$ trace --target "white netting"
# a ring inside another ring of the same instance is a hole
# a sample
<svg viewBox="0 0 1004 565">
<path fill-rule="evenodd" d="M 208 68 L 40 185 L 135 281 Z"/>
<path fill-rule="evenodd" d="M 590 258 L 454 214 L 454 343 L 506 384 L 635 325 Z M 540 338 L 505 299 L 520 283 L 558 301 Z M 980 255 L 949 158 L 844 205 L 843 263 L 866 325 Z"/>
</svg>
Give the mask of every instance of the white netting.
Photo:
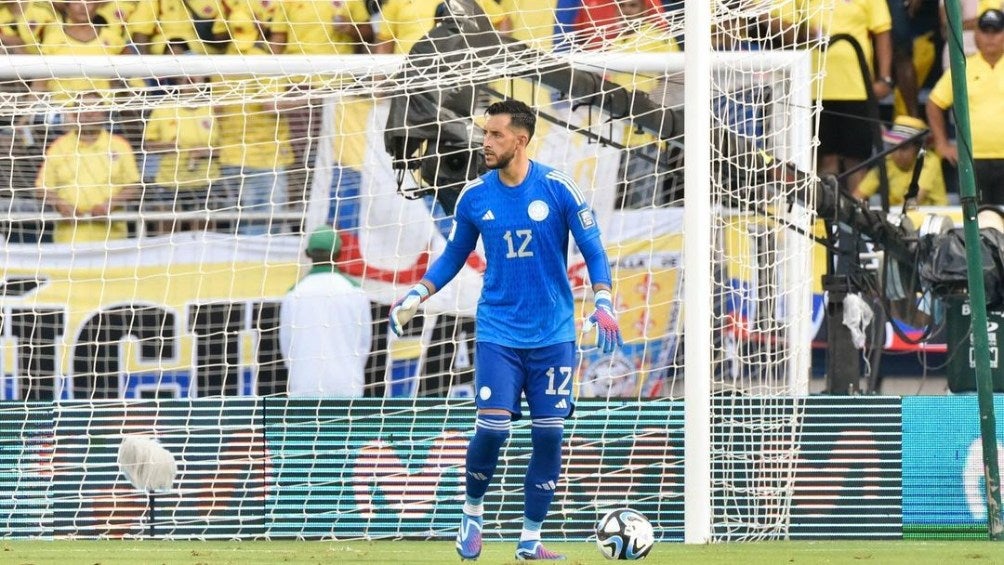
<svg viewBox="0 0 1004 565">
<path fill-rule="evenodd" d="M 443 249 L 450 205 L 480 140 L 477 126 L 486 105 L 504 95 L 524 99 L 540 112 L 532 157 L 572 174 L 597 213 L 613 268 L 616 303 L 627 347 L 612 357 L 601 357 L 586 334 L 575 380 L 582 408 L 572 422 L 567 491 L 555 504 L 563 537 L 587 535 L 596 513 L 615 503 L 642 505 L 664 537 L 680 535 L 680 483 L 662 475 L 679 461 L 684 348 L 682 287 L 684 98 L 683 13 L 637 0 L 583 8 L 574 19 L 527 1 L 478 2 L 489 14 L 442 23 L 432 40 L 419 40 L 434 20 L 388 0 L 372 35 L 363 2 L 349 2 L 211 3 L 170 4 L 150 26 L 151 5 L 101 6 L 104 22 L 90 30 L 104 47 L 74 52 L 59 48 L 59 34 L 87 36 L 54 11 L 42 35 L 17 27 L 21 44 L 3 66 L 0 100 L 4 272 L 1 398 L 20 401 L 75 400 L 49 421 L 32 409 L 14 408 L 22 436 L 56 434 L 56 450 L 38 456 L 80 476 L 62 478 L 55 535 L 141 535 L 143 506 L 112 472 L 84 473 L 91 457 L 109 465 L 121 436 L 153 429 L 182 462 L 176 490 L 158 499 L 159 533 L 180 536 L 356 536 L 451 535 L 470 402 L 442 400 L 473 395 L 474 314 L 484 259 L 473 255 L 456 280 L 431 299 L 403 339 L 388 334 L 387 307 Z M 712 2 L 716 52 L 696 54 L 713 60 L 712 234 L 712 312 L 686 312 L 712 316 L 713 339 L 686 340 L 686 348 L 713 348 L 712 450 L 715 536 L 722 540 L 784 535 L 799 431 L 798 400 L 808 376 L 808 214 L 792 202 L 806 182 L 780 183 L 763 164 L 763 153 L 812 171 L 812 68 L 797 26 L 779 27 L 774 1 Z M 342 236 L 340 268 L 357 282 L 372 306 L 340 334 L 357 337 L 363 323 L 372 338 L 363 373 L 366 400 L 316 402 L 289 398 L 278 305 L 306 270 L 306 235 L 319 225 L 333 225 Z M 502 532 L 517 527 L 522 452 L 516 449 L 491 496 Z M 584 262 L 573 251 L 568 270 L 580 313 L 587 298 Z M 165 55 L 125 55 L 111 35 L 144 52 Z M 818 22 L 824 12 L 800 13 L 801 21 Z M 172 403 L 169 398 L 200 399 L 193 405 Z M 130 501 L 117 517 L 116 496 Z M 357 432 L 373 442 L 347 442 Z M 424 463 L 408 463 L 414 449 Z"/>
</svg>

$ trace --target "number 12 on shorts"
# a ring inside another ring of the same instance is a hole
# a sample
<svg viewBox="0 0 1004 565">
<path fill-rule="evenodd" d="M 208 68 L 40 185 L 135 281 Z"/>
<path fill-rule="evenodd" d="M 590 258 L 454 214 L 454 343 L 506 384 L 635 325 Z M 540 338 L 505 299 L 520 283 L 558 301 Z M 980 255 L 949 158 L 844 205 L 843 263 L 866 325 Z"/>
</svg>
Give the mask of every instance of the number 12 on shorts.
<svg viewBox="0 0 1004 565">
<path fill-rule="evenodd" d="M 558 395 L 565 396 L 570 394 L 571 390 L 569 387 L 572 375 L 572 367 L 563 366 L 561 367 L 552 367 L 548 369 L 546 374 L 548 378 L 548 387 L 545 392 L 549 395 Z M 557 389 L 555 386 L 556 382 L 559 382 Z"/>
</svg>

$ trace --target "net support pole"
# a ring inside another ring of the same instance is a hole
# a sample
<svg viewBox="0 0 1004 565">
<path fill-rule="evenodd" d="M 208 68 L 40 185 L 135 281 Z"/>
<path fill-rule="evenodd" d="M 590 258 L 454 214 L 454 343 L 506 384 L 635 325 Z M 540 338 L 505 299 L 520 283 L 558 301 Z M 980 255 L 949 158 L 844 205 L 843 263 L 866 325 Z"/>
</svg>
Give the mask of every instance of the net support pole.
<svg viewBox="0 0 1004 565">
<path fill-rule="evenodd" d="M 711 72 L 712 68 L 711 23 L 711 10 L 705 2 L 687 2 L 685 9 L 685 58 L 684 79 L 686 108 L 684 130 L 685 187 L 684 244 L 684 325 L 686 340 L 684 367 L 685 371 L 684 510 L 684 542 L 691 544 L 709 543 L 712 536 L 711 463 L 711 401 L 710 397 L 712 336 L 711 320 L 713 284 L 711 266 L 712 257 L 711 194 Z"/>
<path fill-rule="evenodd" d="M 997 453 L 996 428 L 993 398 L 993 387 L 990 371 L 990 355 L 987 322 L 986 297 L 982 269 L 979 228 L 977 223 L 978 203 L 975 186 L 965 58 L 962 49 L 962 11 L 958 0 L 948 0 L 945 5 L 948 12 L 950 61 L 959 157 L 958 166 L 963 217 L 971 317 L 972 343 L 975 360 L 975 379 L 977 387 L 988 522 L 988 532 L 990 540 L 1001 541 L 1004 530 L 1001 514 L 1000 476 Z"/>
<path fill-rule="evenodd" d="M 809 277 L 805 276 L 806 265 L 810 265 L 813 249 L 813 242 L 794 230 L 786 230 L 784 242 L 790 253 L 785 266 L 785 287 L 793 289 L 787 299 L 785 318 L 792 324 L 787 336 L 787 346 L 792 353 L 787 369 L 789 393 L 797 398 L 807 396 L 809 391 L 808 383 L 811 370 L 811 343 L 814 331 L 811 321 L 812 290 Z M 786 158 L 802 171 L 813 170 L 815 159 L 812 140 L 814 112 L 812 90 L 814 84 L 811 51 L 803 51 L 793 54 L 793 60 L 787 65 L 791 89 L 789 110 L 791 117 L 788 146 L 791 152 Z M 813 213 L 802 205 L 791 205 L 788 211 L 788 221 L 804 233 L 811 232 L 813 224 Z"/>
</svg>

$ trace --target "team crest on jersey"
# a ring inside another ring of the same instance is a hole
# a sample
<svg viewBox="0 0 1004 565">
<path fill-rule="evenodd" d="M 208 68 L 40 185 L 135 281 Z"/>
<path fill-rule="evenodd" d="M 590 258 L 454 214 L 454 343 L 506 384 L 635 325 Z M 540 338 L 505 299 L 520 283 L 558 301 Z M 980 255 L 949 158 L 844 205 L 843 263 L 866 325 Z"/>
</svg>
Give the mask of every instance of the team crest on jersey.
<svg viewBox="0 0 1004 565">
<path fill-rule="evenodd" d="M 543 221 L 549 214 L 549 207 L 543 200 L 535 200 L 528 205 L 528 214 L 531 219 L 535 221 Z"/>
<path fill-rule="evenodd" d="M 595 225 L 595 220 L 593 215 L 590 209 L 584 209 L 579 211 L 578 215 L 583 229 L 589 229 Z"/>
</svg>

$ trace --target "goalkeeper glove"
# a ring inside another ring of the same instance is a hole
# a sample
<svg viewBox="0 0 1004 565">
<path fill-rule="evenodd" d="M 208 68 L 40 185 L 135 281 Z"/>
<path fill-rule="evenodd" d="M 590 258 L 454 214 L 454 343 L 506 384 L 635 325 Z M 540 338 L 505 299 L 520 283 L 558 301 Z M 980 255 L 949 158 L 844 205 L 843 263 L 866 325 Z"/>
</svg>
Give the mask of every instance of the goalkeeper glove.
<svg viewBox="0 0 1004 565">
<path fill-rule="evenodd" d="M 417 312 L 418 306 L 428 298 L 430 294 L 429 289 L 423 284 L 419 283 L 412 287 L 404 296 L 393 303 L 390 311 L 389 318 L 391 329 L 399 338 L 403 333 L 403 328 L 414 316 Z"/>
<path fill-rule="evenodd" d="M 584 325 L 583 330 L 588 333 L 595 325 L 597 329 L 597 346 L 603 354 L 611 354 L 617 346 L 623 347 L 623 341 L 619 327 L 613 311 L 611 292 L 607 290 L 596 291 L 594 299 L 595 309 L 592 315 L 588 317 Z"/>
</svg>

